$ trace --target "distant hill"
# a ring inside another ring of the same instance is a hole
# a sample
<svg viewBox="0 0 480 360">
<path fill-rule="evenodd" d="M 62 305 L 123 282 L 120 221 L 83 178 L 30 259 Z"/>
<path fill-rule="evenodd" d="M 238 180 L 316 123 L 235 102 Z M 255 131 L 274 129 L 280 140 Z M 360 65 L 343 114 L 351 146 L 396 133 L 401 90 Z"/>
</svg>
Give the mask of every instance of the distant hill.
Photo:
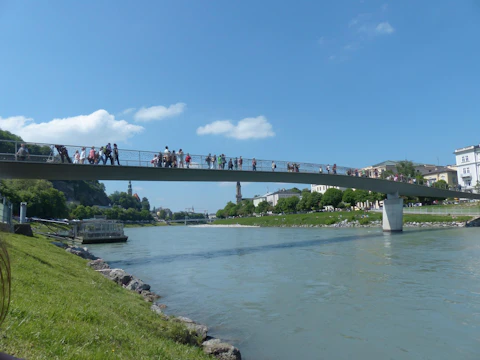
<svg viewBox="0 0 480 360">
<path fill-rule="evenodd" d="M 105 192 L 105 185 L 96 181 L 51 181 L 55 189 L 63 192 L 68 202 L 77 202 L 85 206 L 92 206 L 96 205 L 103 206 L 108 206 L 111 202 L 106 193 Z M 0 129 L 0 140 L 8 140 L 23 141 L 22 137 Z M 0 152 L 3 147 L 11 147 L 13 148 L 7 148 L 2 151 L 10 152 L 14 151 L 14 144 L 0 144 Z"/>
<path fill-rule="evenodd" d="M 100 183 L 97 181 L 62 181 L 54 180 L 56 181 L 51 181 L 55 189 L 62 191 L 65 195 L 67 202 L 77 202 L 82 205 L 87 206 L 92 206 L 96 205 L 101 206 L 108 206 L 111 202 L 106 193 L 105 190 L 104 184 Z"/>
</svg>

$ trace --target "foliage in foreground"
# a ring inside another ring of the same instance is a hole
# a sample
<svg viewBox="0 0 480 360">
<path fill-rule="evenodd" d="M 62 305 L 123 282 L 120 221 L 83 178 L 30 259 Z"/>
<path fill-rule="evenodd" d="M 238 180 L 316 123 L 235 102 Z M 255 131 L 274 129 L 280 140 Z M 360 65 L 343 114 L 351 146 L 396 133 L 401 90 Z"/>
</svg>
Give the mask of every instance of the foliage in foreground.
<svg viewBox="0 0 480 360">
<path fill-rule="evenodd" d="M 198 340 L 179 324 L 165 321 L 149 309 L 150 305 L 139 295 L 124 289 L 86 266 L 86 261 L 50 244 L 48 240 L 41 238 L 28 238 L 23 236 L 0 233 L 7 242 L 12 265 L 12 299 L 9 312 L 1 330 L 0 345 L 3 352 L 27 359 L 210 359 L 199 348 L 178 343 L 192 343 Z"/>
<path fill-rule="evenodd" d="M 378 212 L 371 212 L 357 211 L 347 212 L 344 211 L 340 212 L 322 212 L 302 214 L 295 214 L 257 217 L 224 219 L 216 220 L 213 224 L 231 224 L 268 226 L 281 226 L 320 225 L 331 225 L 346 220 L 349 222 L 356 221 L 363 225 L 366 225 L 373 221 L 377 221 L 382 220 L 382 213 Z M 404 214 L 403 219 L 404 223 L 409 222 L 446 222 L 457 221 L 462 222 L 471 220 L 471 216 L 428 215 L 424 214 Z"/>
</svg>

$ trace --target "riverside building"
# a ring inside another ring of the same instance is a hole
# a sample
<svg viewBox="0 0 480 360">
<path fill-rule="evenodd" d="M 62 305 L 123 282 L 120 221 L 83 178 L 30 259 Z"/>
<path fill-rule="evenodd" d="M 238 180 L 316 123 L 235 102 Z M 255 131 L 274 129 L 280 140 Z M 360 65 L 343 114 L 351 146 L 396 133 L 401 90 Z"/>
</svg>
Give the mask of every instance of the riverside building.
<svg viewBox="0 0 480 360">
<path fill-rule="evenodd" d="M 479 192 L 479 186 L 477 186 L 477 182 L 480 186 L 479 176 L 480 170 L 480 145 L 472 145 L 464 148 L 456 149 L 454 153 L 456 158 L 457 173 L 458 181 L 459 185 L 464 189 L 469 190 L 473 192 Z"/>
</svg>

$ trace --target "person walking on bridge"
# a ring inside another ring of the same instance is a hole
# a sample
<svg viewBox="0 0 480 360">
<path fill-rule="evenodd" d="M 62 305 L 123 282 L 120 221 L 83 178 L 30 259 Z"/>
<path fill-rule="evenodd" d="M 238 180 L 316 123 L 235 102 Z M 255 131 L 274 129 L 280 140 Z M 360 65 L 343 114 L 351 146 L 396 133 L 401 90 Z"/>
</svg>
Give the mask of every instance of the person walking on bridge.
<svg viewBox="0 0 480 360">
<path fill-rule="evenodd" d="M 110 143 L 108 143 L 105 147 L 105 157 L 107 161 L 109 158 L 112 166 L 114 163 L 114 161 L 112 155 L 112 148 Z"/>
<path fill-rule="evenodd" d="M 329 164 L 326 166 L 326 170 L 329 175 L 330 173 L 330 165 Z"/>
<path fill-rule="evenodd" d="M 238 158 L 236 157 L 234 161 L 234 166 L 235 170 L 238 170 Z"/>
<path fill-rule="evenodd" d="M 228 170 L 233 170 L 233 162 L 231 158 L 230 157 L 228 164 Z"/>
<path fill-rule="evenodd" d="M 95 148 L 96 147 L 92 146 L 89 152 L 88 158 L 87 159 L 90 164 L 94 164 L 95 160 Z"/>
<path fill-rule="evenodd" d="M 239 169 L 240 170 L 242 170 L 243 160 L 241 155 L 238 161 Z"/>
<path fill-rule="evenodd" d="M 252 161 L 252 171 L 256 171 L 257 162 L 255 158 L 253 158 Z"/>
<path fill-rule="evenodd" d="M 28 158 L 29 160 L 30 158 L 30 156 L 28 150 L 23 143 L 22 143 L 18 151 L 17 150 L 16 156 L 17 160 L 24 161 Z"/>
<path fill-rule="evenodd" d="M 185 159 L 186 165 L 186 167 L 188 170 L 191 162 L 191 157 L 189 153 L 188 152 Z"/>
<path fill-rule="evenodd" d="M 276 168 L 276 165 L 274 161 L 272 161 L 271 168 L 272 168 L 272 172 L 274 172 Z"/>
<path fill-rule="evenodd" d="M 121 165 L 119 161 L 119 151 L 117 145 L 118 144 L 114 144 L 113 153 L 113 164 L 116 161 L 118 165 Z"/>
<path fill-rule="evenodd" d="M 86 148 L 84 147 L 82 147 L 80 155 L 80 164 L 84 164 L 86 157 Z"/>
<path fill-rule="evenodd" d="M 336 163 L 334 163 L 333 168 L 332 170 L 333 174 L 337 174 L 337 167 Z"/>
<path fill-rule="evenodd" d="M 211 154 L 210 152 L 206 158 L 207 168 L 208 169 L 212 168 L 211 167 Z"/>
</svg>

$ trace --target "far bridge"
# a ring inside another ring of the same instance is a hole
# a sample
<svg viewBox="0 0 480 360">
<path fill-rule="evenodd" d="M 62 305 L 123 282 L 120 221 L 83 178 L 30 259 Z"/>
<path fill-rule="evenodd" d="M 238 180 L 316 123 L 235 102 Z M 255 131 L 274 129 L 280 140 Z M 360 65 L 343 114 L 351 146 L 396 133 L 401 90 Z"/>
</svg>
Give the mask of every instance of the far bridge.
<svg viewBox="0 0 480 360">
<path fill-rule="evenodd" d="M 106 164 L 101 160 L 93 159 L 91 165 L 86 158 L 84 164 L 73 164 L 72 156 L 77 150 L 81 153 L 83 146 L 69 145 L 55 147 L 49 144 L 23 142 L 28 150 L 28 156 L 20 150 L 21 142 L 0 140 L 0 178 L 7 179 L 87 180 L 123 180 L 156 181 L 219 182 L 269 182 L 303 184 L 318 184 L 367 190 L 387 194 L 383 207 L 383 231 L 403 231 L 403 200 L 400 196 L 417 196 L 439 198 L 455 198 L 480 199 L 480 194 L 449 188 L 444 189 L 413 183 L 413 179 L 405 182 L 400 182 L 373 177 L 362 177 L 348 175 L 353 168 L 341 166 L 337 166 L 334 173 L 332 164 L 319 164 L 290 161 L 254 159 L 242 158 L 242 164 L 239 163 L 240 157 L 226 157 L 226 165 L 219 164 L 218 160 L 214 163 L 208 161 L 208 156 L 190 154 L 190 163 L 186 162 L 187 153 L 183 155 L 183 166 L 177 153 L 177 167 L 170 167 L 163 163 L 157 164 L 152 160 L 159 152 L 119 149 L 119 160 L 115 166 L 110 158 Z M 230 158 L 233 166 L 228 169 Z M 235 158 L 238 164 L 233 165 Z"/>
</svg>

